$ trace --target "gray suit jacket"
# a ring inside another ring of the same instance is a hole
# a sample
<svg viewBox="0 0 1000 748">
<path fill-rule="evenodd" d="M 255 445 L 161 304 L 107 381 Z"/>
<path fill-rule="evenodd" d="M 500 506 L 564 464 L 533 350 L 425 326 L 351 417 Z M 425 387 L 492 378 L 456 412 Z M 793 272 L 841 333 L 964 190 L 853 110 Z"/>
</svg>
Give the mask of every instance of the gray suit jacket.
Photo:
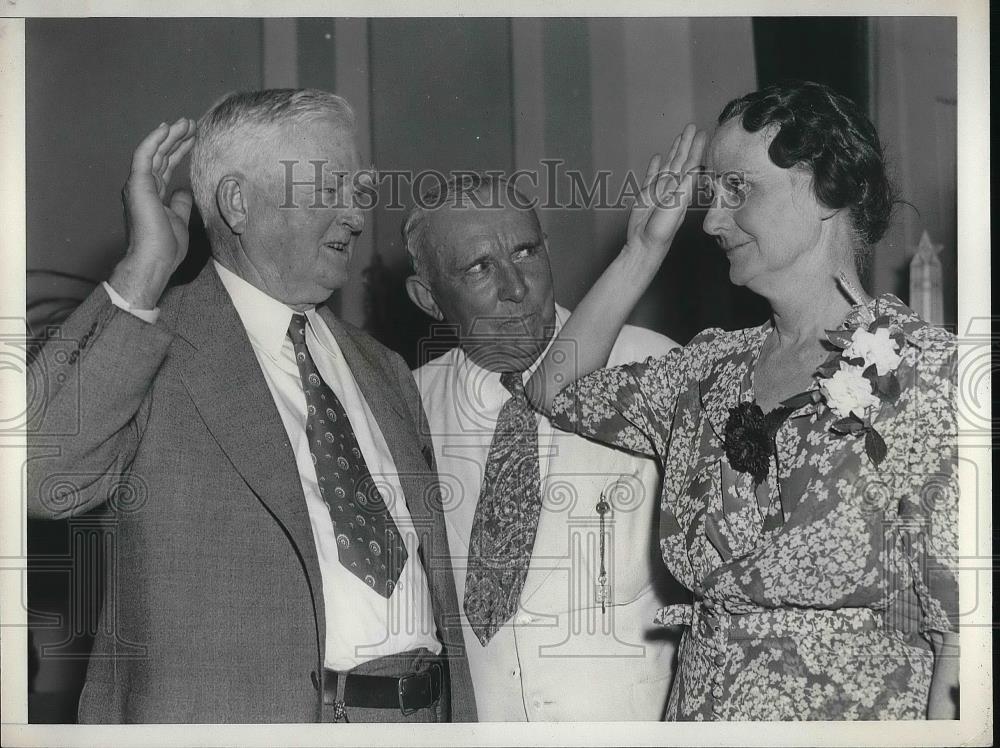
<svg viewBox="0 0 1000 748">
<path fill-rule="evenodd" d="M 27 498 L 30 517 L 71 517 L 103 504 L 111 522 L 105 601 L 79 710 L 82 722 L 307 722 L 320 720 L 325 626 L 319 563 L 292 449 L 243 326 L 211 262 L 193 282 L 165 293 L 160 320 L 152 326 L 115 307 L 99 287 L 64 324 L 61 335 L 47 344 L 28 372 L 28 403 L 43 403 L 30 424 Z M 323 313 L 389 445 L 418 534 L 439 633 L 450 659 L 452 720 L 475 721 L 475 703 L 457 615 L 458 608 L 434 465 L 419 395 L 402 359 L 363 333 Z"/>
</svg>

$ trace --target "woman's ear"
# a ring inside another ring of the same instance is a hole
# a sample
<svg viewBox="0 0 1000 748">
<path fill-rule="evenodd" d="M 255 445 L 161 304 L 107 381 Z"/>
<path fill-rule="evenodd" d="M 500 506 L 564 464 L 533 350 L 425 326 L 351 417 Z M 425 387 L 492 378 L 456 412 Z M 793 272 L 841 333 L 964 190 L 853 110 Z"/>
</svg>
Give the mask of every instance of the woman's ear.
<svg viewBox="0 0 1000 748">
<path fill-rule="evenodd" d="M 236 175 L 226 175 L 219 181 L 216 191 L 216 201 L 220 216 L 233 233 L 238 235 L 243 234 L 246 229 L 248 210 L 247 200 L 241 177 Z"/>
<path fill-rule="evenodd" d="M 406 279 L 406 288 L 411 301 L 427 315 L 438 321 L 442 321 L 444 317 L 433 296 L 431 289 L 424 279 L 415 273 Z"/>
</svg>

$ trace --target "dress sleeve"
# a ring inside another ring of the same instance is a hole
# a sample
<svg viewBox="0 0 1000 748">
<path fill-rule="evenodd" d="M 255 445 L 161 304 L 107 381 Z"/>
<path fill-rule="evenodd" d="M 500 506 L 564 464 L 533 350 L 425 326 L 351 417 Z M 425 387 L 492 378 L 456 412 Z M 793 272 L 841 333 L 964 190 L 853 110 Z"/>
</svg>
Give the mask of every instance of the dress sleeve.
<svg viewBox="0 0 1000 748">
<path fill-rule="evenodd" d="M 956 374 L 956 348 L 954 338 L 943 331 L 939 333 L 922 350 L 914 384 L 916 398 L 911 406 L 917 408 L 914 444 L 918 445 L 911 467 L 909 489 L 900 504 L 900 516 L 911 530 L 910 547 L 911 566 L 921 615 L 920 631 L 957 632 L 958 592 L 957 574 L 959 493 L 957 467 Z"/>
<path fill-rule="evenodd" d="M 654 457 L 665 454 L 678 395 L 692 376 L 696 361 L 716 331 L 712 330 L 700 334 L 688 346 L 674 349 L 661 356 L 647 358 L 643 361 L 598 370 L 574 382 L 562 390 L 553 401 L 551 420 L 560 429 L 575 432 L 606 444 Z"/>
</svg>

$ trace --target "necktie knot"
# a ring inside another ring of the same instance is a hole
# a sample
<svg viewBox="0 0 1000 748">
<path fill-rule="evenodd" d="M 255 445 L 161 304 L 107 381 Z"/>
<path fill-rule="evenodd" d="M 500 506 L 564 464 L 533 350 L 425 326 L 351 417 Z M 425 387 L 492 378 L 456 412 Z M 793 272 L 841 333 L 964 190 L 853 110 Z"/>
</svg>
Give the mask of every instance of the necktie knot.
<svg viewBox="0 0 1000 748">
<path fill-rule="evenodd" d="M 290 321 L 287 333 L 294 345 L 301 345 L 305 343 L 305 334 L 306 318 L 304 314 L 293 314 Z"/>
<path fill-rule="evenodd" d="M 524 394 L 524 386 L 521 372 L 503 372 L 500 377 L 500 384 L 506 389 L 515 397 L 520 396 Z"/>
</svg>

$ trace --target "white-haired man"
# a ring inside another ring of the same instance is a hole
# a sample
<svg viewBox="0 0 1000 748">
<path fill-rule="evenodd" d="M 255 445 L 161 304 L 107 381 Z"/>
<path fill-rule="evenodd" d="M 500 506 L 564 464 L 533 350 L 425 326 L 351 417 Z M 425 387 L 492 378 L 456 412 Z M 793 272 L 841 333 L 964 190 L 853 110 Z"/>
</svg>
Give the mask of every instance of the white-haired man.
<svg viewBox="0 0 1000 748">
<path fill-rule="evenodd" d="M 321 306 L 347 279 L 348 261 L 365 219 L 354 198 L 359 168 L 352 113 L 345 100 L 322 91 L 282 89 L 233 94 L 215 105 L 197 124 L 186 119 L 158 127 L 137 147 L 125 191 L 129 249 L 108 280 L 65 322 L 60 341 L 79 341 L 67 357 L 43 348 L 29 382 L 29 397 L 45 397 L 45 408 L 34 425 L 33 459 L 28 466 L 28 505 L 32 516 L 65 517 L 108 503 L 114 523 L 114 555 L 103 614 L 78 712 L 83 722 L 251 722 L 472 720 L 476 717 L 468 669 L 454 622 L 457 606 L 444 529 L 433 508 L 436 488 L 432 448 L 422 435 L 420 398 L 401 359 Z M 192 147 L 192 185 L 211 242 L 212 260 L 191 284 L 167 289 L 168 280 L 187 252 L 191 195 L 180 191 L 164 202 L 171 173 Z M 52 488 L 69 480 L 76 485 L 69 497 Z"/>
<path fill-rule="evenodd" d="M 557 430 L 530 410 L 522 386 L 569 313 L 555 304 L 548 248 L 536 214 L 525 197 L 503 178 L 463 175 L 425 194 L 404 223 L 403 235 L 416 272 L 406 281 L 411 300 L 431 317 L 457 327 L 459 346 L 415 370 L 437 457 L 457 589 L 462 599 L 462 622 L 481 721 L 660 720 L 664 713 L 671 679 L 674 644 L 652 625 L 656 611 L 677 588 L 668 578 L 655 550 L 654 534 L 659 478 L 655 463 Z M 664 353 L 676 344 L 653 332 L 626 325 L 610 355 L 609 366 Z"/>
</svg>

